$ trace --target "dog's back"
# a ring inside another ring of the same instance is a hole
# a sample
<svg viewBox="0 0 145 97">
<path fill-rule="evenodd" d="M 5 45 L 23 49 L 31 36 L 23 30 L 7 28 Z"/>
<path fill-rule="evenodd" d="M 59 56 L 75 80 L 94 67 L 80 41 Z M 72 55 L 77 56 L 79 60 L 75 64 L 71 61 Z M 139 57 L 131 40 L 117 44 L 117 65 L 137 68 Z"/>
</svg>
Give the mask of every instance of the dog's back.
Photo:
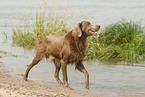
<svg viewBox="0 0 145 97">
<path fill-rule="evenodd" d="M 48 57 L 52 56 L 57 59 L 60 59 L 60 53 L 63 45 L 64 39 L 64 37 L 62 36 L 47 36 L 45 39 L 40 42 L 39 43 L 37 51 L 39 50 L 40 51 L 45 51 L 45 57 L 50 58 Z"/>
</svg>

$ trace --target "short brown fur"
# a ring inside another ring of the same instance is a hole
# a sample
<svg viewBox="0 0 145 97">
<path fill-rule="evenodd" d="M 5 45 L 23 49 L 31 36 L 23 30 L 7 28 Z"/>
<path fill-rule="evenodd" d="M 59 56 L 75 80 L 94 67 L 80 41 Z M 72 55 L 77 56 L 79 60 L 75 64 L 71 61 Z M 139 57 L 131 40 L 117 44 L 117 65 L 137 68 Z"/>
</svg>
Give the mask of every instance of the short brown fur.
<svg viewBox="0 0 145 97">
<path fill-rule="evenodd" d="M 85 55 L 86 49 L 86 38 L 91 35 L 96 35 L 96 33 L 94 33 L 100 29 L 100 25 L 93 25 L 89 22 L 87 21 L 83 21 L 79 23 L 78 23 L 76 27 L 71 31 L 64 36 L 48 36 L 44 39 L 39 41 L 36 34 L 35 42 L 37 49 L 36 55 L 32 62 L 27 69 L 23 78 L 25 80 L 27 80 L 29 72 L 33 66 L 37 64 L 42 58 L 47 57 L 45 58 L 50 58 L 51 61 L 52 59 L 54 63 L 56 68 L 55 73 L 55 75 L 54 75 L 56 79 L 59 84 L 64 86 L 65 87 L 70 88 L 68 84 L 67 73 L 67 64 L 75 64 L 76 67 L 74 67 L 85 75 L 85 88 L 89 89 L 89 75 L 84 66 L 82 63 L 82 61 Z M 59 78 L 59 72 L 61 67 L 62 67 L 63 79 L 63 84 L 62 82 Z"/>
</svg>

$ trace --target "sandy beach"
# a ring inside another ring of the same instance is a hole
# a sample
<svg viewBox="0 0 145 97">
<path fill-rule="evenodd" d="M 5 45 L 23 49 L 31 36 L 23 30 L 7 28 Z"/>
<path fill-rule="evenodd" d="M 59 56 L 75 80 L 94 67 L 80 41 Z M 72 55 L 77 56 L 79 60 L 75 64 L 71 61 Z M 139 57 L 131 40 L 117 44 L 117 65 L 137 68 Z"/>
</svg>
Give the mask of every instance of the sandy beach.
<svg viewBox="0 0 145 97">
<path fill-rule="evenodd" d="M 69 90 L 65 88 L 58 86 L 54 86 L 46 85 L 38 83 L 31 81 L 25 81 L 20 78 L 19 77 L 14 75 L 10 75 L 9 71 L 6 70 L 2 64 L 1 62 L 0 65 L 0 97 L 101 97 L 103 96 L 91 93 L 78 90 Z"/>
<path fill-rule="evenodd" d="M 37 83 L 33 81 L 25 81 L 21 78 L 15 75 L 11 75 L 9 71 L 5 69 L 4 65 L 1 62 L 0 64 L 0 97 L 145 97 L 145 92 L 135 93 L 130 93 L 126 92 L 118 91 L 114 94 L 109 93 L 104 95 L 105 94 L 97 94 L 84 91 L 76 90 L 70 90 L 63 87 L 57 86 L 44 85 L 44 84 Z"/>
</svg>

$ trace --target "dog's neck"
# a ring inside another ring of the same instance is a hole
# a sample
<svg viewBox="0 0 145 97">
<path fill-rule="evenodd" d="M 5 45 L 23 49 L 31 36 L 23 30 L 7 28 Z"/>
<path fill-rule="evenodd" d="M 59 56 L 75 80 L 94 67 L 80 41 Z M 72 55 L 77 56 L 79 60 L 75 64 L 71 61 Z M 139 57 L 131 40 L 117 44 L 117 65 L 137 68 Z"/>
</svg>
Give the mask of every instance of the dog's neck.
<svg viewBox="0 0 145 97">
<path fill-rule="evenodd" d="M 79 54 L 84 55 L 86 50 L 86 39 L 87 37 L 82 35 L 81 37 L 75 37 L 72 35 L 72 31 L 70 32 L 69 33 L 65 35 L 65 39 L 70 42 L 71 48 L 73 50 L 76 52 L 76 50 Z"/>
</svg>

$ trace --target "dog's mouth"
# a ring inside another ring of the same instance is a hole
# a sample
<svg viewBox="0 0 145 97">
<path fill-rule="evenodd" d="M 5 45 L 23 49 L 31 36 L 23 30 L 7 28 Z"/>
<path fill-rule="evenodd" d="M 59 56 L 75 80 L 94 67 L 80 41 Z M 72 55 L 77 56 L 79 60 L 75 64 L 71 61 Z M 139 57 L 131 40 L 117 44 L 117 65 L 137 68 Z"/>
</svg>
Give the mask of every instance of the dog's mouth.
<svg viewBox="0 0 145 97">
<path fill-rule="evenodd" d="M 97 30 L 98 32 L 101 26 L 100 25 L 96 25 L 98 26 L 95 26 L 95 28 L 90 29 L 88 32 L 89 35 L 97 35 Z"/>
<path fill-rule="evenodd" d="M 92 35 L 97 35 L 97 32 L 95 31 L 89 31 L 89 34 Z"/>
</svg>

